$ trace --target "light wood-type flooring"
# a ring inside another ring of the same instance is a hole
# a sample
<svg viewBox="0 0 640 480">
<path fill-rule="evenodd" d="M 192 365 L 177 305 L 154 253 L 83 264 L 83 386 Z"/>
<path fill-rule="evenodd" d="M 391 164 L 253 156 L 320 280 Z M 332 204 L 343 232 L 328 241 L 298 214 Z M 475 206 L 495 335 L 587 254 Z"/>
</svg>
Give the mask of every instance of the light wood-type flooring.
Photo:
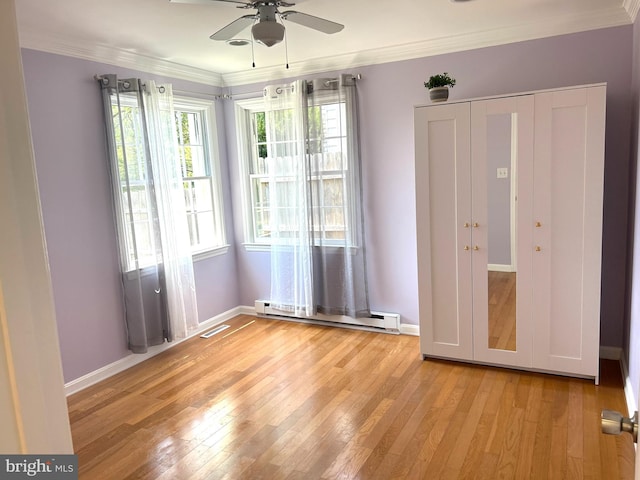
<svg viewBox="0 0 640 480">
<path fill-rule="evenodd" d="M 512 479 L 612 479 L 633 477 L 634 448 L 630 435 L 607 436 L 600 433 L 599 417 L 602 407 L 627 412 L 617 362 L 602 362 L 601 385 L 595 386 L 592 381 L 442 361 L 421 359 L 418 338 L 239 316 L 227 323 L 232 327 L 209 339 L 192 338 L 147 361 L 68 398 L 74 446 L 79 457 L 80 479 L 185 479 L 443 479 L 447 478 Z"/>
<path fill-rule="evenodd" d="M 488 271 L 488 319 L 489 323 L 488 328 L 489 335 L 488 342 L 489 348 L 516 351 L 516 334 L 517 330 L 516 321 L 516 272 L 506 272 Z"/>
</svg>

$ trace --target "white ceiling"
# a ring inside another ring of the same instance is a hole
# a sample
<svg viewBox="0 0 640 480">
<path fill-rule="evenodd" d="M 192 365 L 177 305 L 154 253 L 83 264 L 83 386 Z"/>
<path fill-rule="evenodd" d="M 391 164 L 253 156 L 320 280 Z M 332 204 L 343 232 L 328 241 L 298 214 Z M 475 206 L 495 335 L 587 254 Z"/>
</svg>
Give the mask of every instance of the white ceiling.
<svg viewBox="0 0 640 480">
<path fill-rule="evenodd" d="M 640 0 L 473 0 L 458 2 L 447 0 L 299 0 L 291 9 L 345 24 L 344 30 L 334 35 L 327 35 L 292 23 L 286 22 L 290 70 L 285 69 L 285 45 L 280 44 L 270 48 L 255 45 L 255 68 L 251 67 L 252 59 L 251 46 L 235 47 L 208 39 L 209 35 L 241 16 L 254 11 L 235 8 L 234 4 L 212 1 L 210 5 L 191 5 L 171 3 L 167 0 L 16 0 L 20 41 L 23 47 L 68 55 L 218 85 L 235 85 L 268 79 L 399 60 L 632 23 L 640 7 Z M 249 38 L 249 28 L 237 37 Z"/>
</svg>

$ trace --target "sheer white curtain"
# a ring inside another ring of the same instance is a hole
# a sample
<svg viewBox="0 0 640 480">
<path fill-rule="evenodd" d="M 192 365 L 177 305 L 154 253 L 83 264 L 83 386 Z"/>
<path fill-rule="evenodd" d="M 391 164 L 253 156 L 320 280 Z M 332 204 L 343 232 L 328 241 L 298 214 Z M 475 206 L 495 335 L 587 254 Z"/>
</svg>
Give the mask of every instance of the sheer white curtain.
<svg viewBox="0 0 640 480">
<path fill-rule="evenodd" d="M 358 145 L 358 131 L 357 98 L 355 80 L 350 74 L 338 78 L 297 81 L 288 85 L 265 87 L 265 123 L 268 155 L 270 224 L 271 228 L 271 307 L 299 316 L 309 317 L 319 313 L 357 317 L 370 316 L 367 282 L 361 179 L 361 160 Z"/>
<path fill-rule="evenodd" d="M 289 85 L 269 86 L 264 89 L 266 134 L 268 147 L 267 167 L 269 176 L 269 196 L 271 235 L 271 307 L 301 316 L 312 316 L 315 312 L 313 289 L 312 241 L 309 216 L 310 200 L 307 184 L 309 176 L 309 165 L 306 158 L 306 82 L 299 80 Z"/>
<path fill-rule="evenodd" d="M 148 141 L 156 204 L 162 256 L 161 271 L 164 277 L 169 321 L 168 340 L 185 338 L 189 332 L 198 326 L 198 320 L 191 246 L 187 220 L 182 173 L 178 160 L 177 130 L 173 102 L 172 88 L 170 84 L 158 85 L 150 79 L 143 95 L 148 137 Z"/>
<path fill-rule="evenodd" d="M 98 78 L 102 87 L 118 243 L 121 261 L 121 274 L 129 349 L 136 353 L 145 353 L 150 346 L 186 337 L 198 324 L 194 276 L 182 178 L 179 162 L 175 119 L 172 101 L 172 85 L 158 85 L 151 81 L 144 83 L 137 79 L 118 79 L 116 75 L 103 75 Z"/>
</svg>

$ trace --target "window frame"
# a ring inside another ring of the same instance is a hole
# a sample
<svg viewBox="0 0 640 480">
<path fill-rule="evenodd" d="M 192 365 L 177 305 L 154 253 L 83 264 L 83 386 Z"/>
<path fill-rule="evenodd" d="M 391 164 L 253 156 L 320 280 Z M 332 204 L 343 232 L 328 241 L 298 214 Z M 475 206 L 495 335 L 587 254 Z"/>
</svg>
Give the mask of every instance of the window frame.
<svg viewBox="0 0 640 480">
<path fill-rule="evenodd" d="M 245 99 L 235 101 L 235 115 L 236 127 L 237 147 L 239 162 L 240 183 L 244 240 L 243 244 L 247 250 L 263 251 L 270 249 L 271 242 L 255 242 L 256 236 L 253 225 L 254 221 L 253 208 L 253 204 L 251 200 L 250 156 L 254 154 L 251 152 L 253 144 L 253 134 L 251 127 L 251 115 L 256 112 L 264 110 L 264 102 L 262 97 L 257 97 L 253 98 Z"/>
<path fill-rule="evenodd" d="M 216 116 L 216 106 L 214 101 L 183 95 L 174 95 L 173 102 L 174 112 L 182 111 L 200 113 L 202 120 L 202 133 L 205 158 L 209 168 L 209 176 L 192 177 L 198 179 L 210 178 L 211 188 L 212 213 L 214 217 L 214 230 L 219 241 L 214 246 L 196 250 L 192 245 L 192 258 L 196 261 L 226 253 L 229 247 L 226 232 L 224 210 L 223 190 L 220 171 L 220 152 Z M 183 177 L 183 181 L 188 181 L 187 177 Z"/>
<path fill-rule="evenodd" d="M 191 254 L 194 262 L 226 253 L 229 248 L 226 232 L 221 178 L 220 171 L 220 150 L 218 140 L 215 105 L 213 101 L 181 95 L 174 95 L 173 100 L 174 112 L 182 111 L 201 114 L 202 123 L 202 134 L 205 160 L 208 166 L 209 176 L 194 178 L 209 178 L 211 186 L 212 215 L 214 216 L 214 230 L 218 241 L 216 245 L 199 249 L 191 245 Z M 127 246 L 126 250 L 120 248 L 122 257 L 121 261 L 129 274 L 138 271 L 144 276 L 150 274 L 152 270 L 148 264 L 141 265 L 138 269 L 130 262 L 128 247 L 130 243 L 125 231 L 121 233 L 125 238 L 118 240 L 121 244 Z M 126 97 L 120 97 L 121 106 L 139 108 L 137 101 Z M 118 197 L 118 202 L 122 201 L 122 192 Z M 185 218 L 188 211 L 185 210 Z M 124 188 L 121 184 L 120 189 Z M 120 221 L 125 222 L 124 218 Z"/>
<path fill-rule="evenodd" d="M 253 201 L 254 179 L 258 179 L 266 175 L 251 173 L 251 164 L 254 160 L 256 145 L 260 144 L 253 130 L 252 116 L 256 113 L 265 111 L 263 97 L 235 100 L 235 112 L 237 147 L 239 162 L 239 167 L 242 202 L 244 240 L 243 245 L 247 251 L 269 251 L 273 245 L 287 248 L 288 242 L 274 243 L 270 237 L 266 237 L 262 240 L 258 239 L 254 211 L 255 202 Z M 332 170 L 327 172 L 317 180 L 321 181 L 325 178 L 337 176 L 344 180 L 348 180 L 349 171 L 345 170 Z M 334 242 L 330 239 L 325 239 L 324 248 L 345 248 L 344 241 L 339 240 Z M 358 249 L 357 241 L 354 237 L 347 241 L 349 250 L 354 251 Z M 333 94 L 322 95 L 327 98 L 326 104 L 337 103 Z M 353 232 L 353 227 L 349 226 L 346 232 Z M 351 214 L 348 221 L 353 221 Z"/>
</svg>

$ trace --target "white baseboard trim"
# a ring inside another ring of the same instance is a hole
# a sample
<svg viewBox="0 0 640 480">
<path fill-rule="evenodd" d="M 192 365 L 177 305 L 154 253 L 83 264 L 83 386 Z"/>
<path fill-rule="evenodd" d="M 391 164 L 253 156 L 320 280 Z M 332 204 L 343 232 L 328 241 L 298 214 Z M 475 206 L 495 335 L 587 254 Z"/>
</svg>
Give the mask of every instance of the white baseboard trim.
<svg viewBox="0 0 640 480">
<path fill-rule="evenodd" d="M 600 346 L 599 351 L 599 357 L 602 359 L 613 360 L 620 361 L 622 357 L 622 350 L 620 347 Z"/>
<path fill-rule="evenodd" d="M 634 412 L 638 410 L 638 405 L 634 395 L 634 389 L 631 383 L 629 376 L 629 370 L 624 356 L 621 356 L 620 361 L 620 365 L 623 381 L 624 379 L 624 390 L 628 411 L 628 416 L 632 416 Z"/>
<path fill-rule="evenodd" d="M 401 323 L 400 326 L 400 333 L 406 335 L 415 336 L 420 336 L 419 325 Z"/>
<path fill-rule="evenodd" d="M 214 327 L 229 320 L 234 317 L 241 314 L 254 314 L 253 308 L 249 311 L 247 307 L 238 306 L 231 309 L 205 321 L 200 323 L 197 329 L 190 334 L 187 338 L 171 342 L 166 342 L 161 345 L 154 346 L 149 348 L 147 353 L 143 354 L 134 354 L 132 353 L 125 357 L 65 384 L 65 394 L 68 396 L 134 366 L 192 337 L 197 336 Z"/>
<path fill-rule="evenodd" d="M 238 315 L 242 314 L 243 315 L 247 315 L 256 316 L 255 306 L 250 306 L 242 305 L 237 307 L 236 307 L 238 311 Z"/>
</svg>

